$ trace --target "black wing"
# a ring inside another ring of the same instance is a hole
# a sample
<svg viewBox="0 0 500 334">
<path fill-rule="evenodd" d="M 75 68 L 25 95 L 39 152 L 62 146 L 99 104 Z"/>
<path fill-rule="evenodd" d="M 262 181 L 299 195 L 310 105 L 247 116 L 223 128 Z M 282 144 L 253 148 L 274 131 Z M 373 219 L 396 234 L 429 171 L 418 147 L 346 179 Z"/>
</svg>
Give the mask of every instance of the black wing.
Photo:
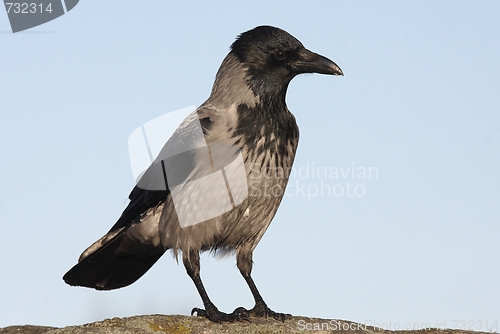
<svg viewBox="0 0 500 334">
<path fill-rule="evenodd" d="M 123 212 L 121 216 L 108 232 L 108 233 L 120 228 L 128 226 L 137 219 L 141 218 L 141 215 L 151 208 L 153 208 L 163 203 L 167 198 L 170 193 L 169 190 L 145 190 L 135 186 L 129 196 L 130 202 Z"/>
</svg>

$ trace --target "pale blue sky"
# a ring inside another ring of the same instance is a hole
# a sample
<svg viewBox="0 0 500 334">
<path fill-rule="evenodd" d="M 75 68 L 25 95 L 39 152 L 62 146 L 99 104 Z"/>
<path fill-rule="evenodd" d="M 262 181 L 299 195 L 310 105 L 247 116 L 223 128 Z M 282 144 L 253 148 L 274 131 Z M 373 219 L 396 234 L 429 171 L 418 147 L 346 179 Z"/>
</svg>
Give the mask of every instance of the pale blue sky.
<svg viewBox="0 0 500 334">
<path fill-rule="evenodd" d="M 473 321 L 474 328 L 487 331 L 486 322 L 500 326 L 500 52 L 500 1 L 470 1 L 291 2 L 271 4 L 259 0 L 246 4 L 216 2 L 193 4 L 129 1 L 84 2 L 62 17 L 23 33 L 11 34 L 6 12 L 0 14 L 0 160 L 0 269 L 0 327 L 16 324 L 63 326 L 139 314 L 186 314 L 203 304 L 183 267 L 166 255 L 140 280 L 128 288 L 107 292 L 67 286 L 61 278 L 85 248 L 111 228 L 125 206 L 133 181 L 126 143 L 131 132 L 145 122 L 179 108 L 200 104 L 208 97 L 216 71 L 237 34 L 266 23 L 287 30 L 310 49 L 334 60 L 344 71 L 345 77 L 306 75 L 292 80 L 287 97 L 288 108 L 295 114 L 302 133 L 295 168 L 312 172 L 315 167 L 339 170 L 376 168 L 376 177 L 301 177 L 296 175 L 276 217 L 254 253 L 254 280 L 271 309 L 298 315 L 397 325 L 403 328 L 408 323 L 455 326 L 454 320 Z M 219 260 L 203 257 L 201 274 L 211 299 L 223 312 L 254 305 L 251 294 L 235 266 L 235 257 Z M 347 182 L 363 196 L 325 194 L 325 189 L 347 190 Z"/>
</svg>

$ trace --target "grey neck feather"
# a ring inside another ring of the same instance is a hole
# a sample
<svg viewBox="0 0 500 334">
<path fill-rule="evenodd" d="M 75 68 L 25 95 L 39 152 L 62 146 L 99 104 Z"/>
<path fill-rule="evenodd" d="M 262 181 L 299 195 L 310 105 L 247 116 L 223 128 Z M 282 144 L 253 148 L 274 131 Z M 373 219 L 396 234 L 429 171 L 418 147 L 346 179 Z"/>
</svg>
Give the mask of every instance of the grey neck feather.
<svg viewBox="0 0 500 334">
<path fill-rule="evenodd" d="M 216 77 L 209 100 L 213 104 L 219 107 L 223 107 L 227 108 L 236 102 L 240 102 L 237 104 L 245 104 L 251 108 L 255 107 L 260 101 L 260 97 L 255 95 L 251 88 L 248 86 L 247 79 L 247 70 L 236 57 L 230 52 L 223 61 L 217 73 Z"/>
</svg>

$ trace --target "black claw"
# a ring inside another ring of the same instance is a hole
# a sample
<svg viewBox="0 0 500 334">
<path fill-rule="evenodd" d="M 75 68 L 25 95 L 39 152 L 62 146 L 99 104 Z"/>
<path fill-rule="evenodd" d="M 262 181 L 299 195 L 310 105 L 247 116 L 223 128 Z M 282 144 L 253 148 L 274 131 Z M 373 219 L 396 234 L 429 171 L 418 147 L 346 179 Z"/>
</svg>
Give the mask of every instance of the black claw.
<svg viewBox="0 0 500 334">
<path fill-rule="evenodd" d="M 247 310 L 241 307 L 236 309 L 233 313 L 227 314 L 219 311 L 215 306 L 211 306 L 206 309 L 193 308 L 191 312 L 192 317 L 196 312 L 196 315 L 208 318 L 210 321 L 220 323 L 225 322 L 248 321 L 250 322 L 249 316 Z"/>
<path fill-rule="evenodd" d="M 263 302 L 259 302 L 254 306 L 255 307 L 248 312 L 252 315 L 254 315 L 260 317 L 266 317 L 264 318 L 270 317 L 274 318 L 276 320 L 281 320 L 283 323 L 287 319 L 291 318 L 293 316 L 290 314 L 278 313 L 273 311 Z"/>
<path fill-rule="evenodd" d="M 191 316 L 192 316 L 196 313 L 197 316 L 201 316 L 206 317 L 207 315 L 206 311 L 204 309 L 196 308 L 197 307 L 193 308 L 191 312 Z"/>
<path fill-rule="evenodd" d="M 290 314 L 278 313 L 273 311 L 267 307 L 266 303 L 257 303 L 250 311 L 242 307 L 236 308 L 233 312 L 229 314 L 221 312 L 213 305 L 210 305 L 207 309 L 193 308 L 191 312 L 192 317 L 196 312 L 196 316 L 207 317 L 210 321 L 220 323 L 224 322 L 228 322 L 247 321 L 251 323 L 250 316 L 263 317 L 267 318 L 270 317 L 283 322 L 293 316 Z"/>
<path fill-rule="evenodd" d="M 242 307 L 239 307 L 235 309 L 232 314 L 236 316 L 237 317 L 239 321 L 246 321 L 251 322 L 249 314 L 249 311 Z"/>
</svg>

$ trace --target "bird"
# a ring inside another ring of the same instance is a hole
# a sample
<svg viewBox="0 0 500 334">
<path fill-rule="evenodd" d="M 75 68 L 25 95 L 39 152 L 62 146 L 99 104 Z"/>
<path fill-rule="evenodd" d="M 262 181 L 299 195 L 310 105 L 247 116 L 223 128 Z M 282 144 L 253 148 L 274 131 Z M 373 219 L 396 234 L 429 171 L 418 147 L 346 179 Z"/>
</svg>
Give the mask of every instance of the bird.
<svg viewBox="0 0 500 334">
<path fill-rule="evenodd" d="M 253 317 L 268 317 L 284 321 L 291 315 L 273 311 L 267 305 L 257 288 L 252 276 L 253 252 L 273 219 L 282 200 L 296 153 L 299 137 L 299 128 L 285 101 L 289 83 L 295 76 L 306 73 L 314 73 L 338 76 L 344 75 L 339 66 L 328 58 L 306 49 L 300 41 L 284 30 L 271 26 L 259 26 L 238 35 L 217 72 L 209 98 L 185 119 L 166 143 L 153 163 L 138 181 L 128 197 L 130 201 L 109 232 L 86 249 L 72 268 L 62 277 L 66 284 L 104 290 L 118 289 L 132 284 L 148 271 L 167 250 L 171 250 L 176 258 L 180 257 L 201 298 L 204 308 L 194 307 L 191 313 L 219 323 L 249 320 Z M 200 255 L 203 251 L 216 255 L 235 255 L 237 267 L 247 284 L 255 300 L 255 306 L 250 310 L 238 306 L 231 314 L 220 311 L 209 298 L 200 276 Z"/>
</svg>

